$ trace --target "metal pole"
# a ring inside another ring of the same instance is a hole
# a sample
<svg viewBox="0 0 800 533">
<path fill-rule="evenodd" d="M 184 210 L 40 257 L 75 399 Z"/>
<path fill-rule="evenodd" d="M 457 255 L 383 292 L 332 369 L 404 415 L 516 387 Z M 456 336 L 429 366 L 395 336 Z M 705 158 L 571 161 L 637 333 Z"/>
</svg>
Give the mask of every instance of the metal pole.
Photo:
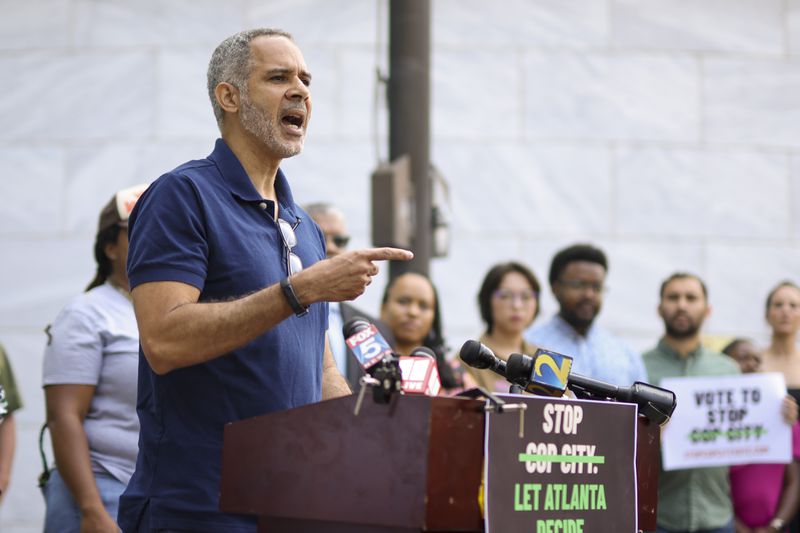
<svg viewBox="0 0 800 533">
<path fill-rule="evenodd" d="M 428 274 L 432 247 L 431 207 L 432 203 L 432 187 L 429 175 L 430 145 L 430 12 L 430 0 L 390 0 L 389 23 L 389 62 L 390 72 L 388 88 L 389 112 L 389 155 L 392 160 L 409 153 L 411 161 L 411 181 L 414 187 L 414 194 L 412 214 L 414 218 L 414 232 L 412 240 L 412 250 L 416 256 L 409 262 L 391 262 L 389 271 L 391 279 L 409 270 Z"/>
</svg>

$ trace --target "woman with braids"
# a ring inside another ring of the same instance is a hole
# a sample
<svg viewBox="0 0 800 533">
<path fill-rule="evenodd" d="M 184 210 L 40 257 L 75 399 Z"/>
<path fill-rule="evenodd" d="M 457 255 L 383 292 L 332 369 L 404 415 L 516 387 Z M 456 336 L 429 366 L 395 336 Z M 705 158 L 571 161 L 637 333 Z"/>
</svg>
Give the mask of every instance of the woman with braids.
<svg viewBox="0 0 800 533">
<path fill-rule="evenodd" d="M 442 333 L 442 321 L 438 294 L 430 279 L 426 276 L 418 273 L 408 272 L 395 278 L 387 285 L 383 294 L 380 318 L 391 330 L 396 340 L 395 350 L 399 355 L 408 356 L 416 347 L 426 346 L 436 354 L 437 366 L 440 377 L 443 393 L 460 388 L 462 384 L 452 368 L 445 359 L 447 349 Z"/>
<path fill-rule="evenodd" d="M 84 293 L 72 299 L 47 329 L 48 341 L 44 356 L 43 379 L 48 427 L 55 456 L 55 466 L 44 488 L 46 504 L 45 532 L 69 533 L 83 531 L 116 533 L 119 529 L 116 523 L 118 501 L 133 472 L 138 449 L 139 422 L 136 411 L 138 363 L 138 330 L 130 295 L 126 267 L 128 246 L 127 223 L 132 208 L 146 186 L 135 186 L 116 193 L 100 214 L 94 249 L 98 272 Z"/>
</svg>

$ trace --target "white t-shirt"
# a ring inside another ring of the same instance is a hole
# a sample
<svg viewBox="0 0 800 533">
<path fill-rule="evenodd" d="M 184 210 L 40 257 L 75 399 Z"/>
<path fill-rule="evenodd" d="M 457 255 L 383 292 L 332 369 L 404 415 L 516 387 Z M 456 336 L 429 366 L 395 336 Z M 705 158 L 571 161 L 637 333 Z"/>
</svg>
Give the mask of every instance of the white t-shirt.
<svg viewBox="0 0 800 533">
<path fill-rule="evenodd" d="M 49 337 L 44 356 L 43 373 L 43 385 L 68 384 L 82 384 L 96 386 L 95 393 L 84 421 L 84 429 L 87 436 L 93 472 L 110 474 L 127 485 L 134 471 L 138 448 L 139 421 L 136 410 L 139 350 L 138 330 L 132 302 L 108 282 L 72 299 L 59 314 L 49 329 Z"/>
</svg>

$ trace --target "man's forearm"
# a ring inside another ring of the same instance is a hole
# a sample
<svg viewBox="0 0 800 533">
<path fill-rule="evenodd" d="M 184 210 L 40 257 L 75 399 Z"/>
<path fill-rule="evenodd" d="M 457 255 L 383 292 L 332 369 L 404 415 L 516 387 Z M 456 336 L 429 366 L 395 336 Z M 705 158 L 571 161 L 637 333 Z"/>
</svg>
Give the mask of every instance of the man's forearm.
<svg viewBox="0 0 800 533">
<path fill-rule="evenodd" d="M 326 369 L 323 373 L 322 388 L 322 399 L 325 400 L 353 394 L 347 382 L 335 366 L 333 369 L 331 370 Z"/>
<path fill-rule="evenodd" d="M 289 317 L 294 312 L 278 283 L 244 297 L 226 302 L 198 303 L 200 290 L 179 282 L 145 282 L 134 288 L 132 292 L 142 347 L 150 365 L 156 373 L 162 374 L 172 370 L 205 362 L 225 354 L 251 341 Z M 378 271 L 372 260 L 408 260 L 413 256 L 407 251 L 389 248 L 379 248 L 348 252 L 333 259 L 320 261 L 291 277 L 295 293 L 301 305 L 307 306 L 320 301 L 340 301 L 352 299 L 360 295 Z"/>
<path fill-rule="evenodd" d="M 137 306 L 137 318 L 140 322 L 141 342 L 146 358 L 155 372 L 161 374 L 172 370 L 205 362 L 229 352 L 251 341 L 290 316 L 293 312 L 277 284 L 242 298 L 225 302 L 185 302 L 168 311 L 161 320 L 149 316 Z M 147 286 L 161 284 L 147 284 L 134 289 L 134 300 L 138 305 L 137 298 L 147 299 L 160 288 Z"/>
<path fill-rule="evenodd" d="M 331 399 L 352 394 L 352 392 L 347 382 L 339 370 L 337 366 L 330 347 L 329 339 L 326 334 L 323 355 L 322 400 Z"/>
</svg>

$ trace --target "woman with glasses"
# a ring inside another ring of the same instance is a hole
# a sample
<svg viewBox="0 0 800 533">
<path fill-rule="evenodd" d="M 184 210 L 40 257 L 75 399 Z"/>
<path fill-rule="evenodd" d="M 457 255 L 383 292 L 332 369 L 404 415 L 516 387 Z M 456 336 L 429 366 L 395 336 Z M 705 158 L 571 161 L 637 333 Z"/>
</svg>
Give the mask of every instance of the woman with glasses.
<svg viewBox="0 0 800 533">
<path fill-rule="evenodd" d="M 51 436 L 56 468 L 52 470 L 44 488 L 46 504 L 45 533 L 76 533 L 83 531 L 116 533 L 119 529 L 116 522 L 119 497 L 133 473 L 138 449 L 139 423 L 136 410 L 139 351 L 139 336 L 130 294 L 126 269 L 128 249 L 127 221 L 134 204 L 144 190 L 144 185 L 117 192 L 101 213 L 93 249 L 98 271 L 84 293 L 71 300 L 47 329 L 48 341 L 44 355 L 43 378 L 48 428 Z"/>
<path fill-rule="evenodd" d="M 447 349 L 442 333 L 442 321 L 437 291 L 428 277 L 417 273 L 406 273 L 397 277 L 386 286 L 383 294 L 380 318 L 391 330 L 396 340 L 395 349 L 398 355 L 407 356 L 417 347 L 426 346 L 436 354 L 437 365 L 443 390 L 461 388 L 460 381 L 446 360 L 445 356 Z"/>
<path fill-rule="evenodd" d="M 493 266 L 485 276 L 478 295 L 478 302 L 482 318 L 487 328 L 479 340 L 494 352 L 496 356 L 505 361 L 513 353 L 533 355 L 537 348 L 524 340 L 523 333 L 531 325 L 538 314 L 540 285 L 534 273 L 526 266 L 517 262 L 508 262 Z M 510 384 L 491 370 L 485 369 L 477 369 L 463 365 L 466 375 L 464 380 L 466 387 L 480 386 L 490 391 L 508 392 Z"/>
</svg>

